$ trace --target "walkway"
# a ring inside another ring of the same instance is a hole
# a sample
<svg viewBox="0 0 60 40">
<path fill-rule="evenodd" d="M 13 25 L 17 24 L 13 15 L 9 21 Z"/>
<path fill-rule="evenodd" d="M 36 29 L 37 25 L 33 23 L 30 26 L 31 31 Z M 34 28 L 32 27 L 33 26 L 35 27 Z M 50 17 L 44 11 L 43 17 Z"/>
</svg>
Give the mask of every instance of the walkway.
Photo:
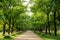
<svg viewBox="0 0 60 40">
<path fill-rule="evenodd" d="M 40 38 L 35 34 L 31 31 L 27 31 L 27 32 L 13 39 L 16 40 L 43 40 Z"/>
</svg>

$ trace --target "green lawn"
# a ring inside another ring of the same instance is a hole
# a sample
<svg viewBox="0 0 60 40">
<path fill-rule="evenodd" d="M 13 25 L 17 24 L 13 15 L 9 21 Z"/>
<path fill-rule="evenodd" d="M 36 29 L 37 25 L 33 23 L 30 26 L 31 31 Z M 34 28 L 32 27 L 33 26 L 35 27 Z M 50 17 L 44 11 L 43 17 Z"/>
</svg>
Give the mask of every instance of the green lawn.
<svg viewBox="0 0 60 40">
<path fill-rule="evenodd" d="M 37 35 L 44 40 L 60 40 L 60 31 L 59 29 L 58 34 L 59 35 L 55 36 L 54 35 L 52 32 L 50 35 L 48 34 L 36 32 Z"/>
<path fill-rule="evenodd" d="M 2 32 L 0 32 L 0 40 L 11 40 L 15 37 L 23 33 L 24 32 L 18 33 L 15 32 L 14 34 L 9 35 L 10 38 L 6 37 L 8 38 L 4 38 L 4 35 L 3 37 Z M 7 32 L 6 35 L 7 36 L 8 36 Z"/>
</svg>

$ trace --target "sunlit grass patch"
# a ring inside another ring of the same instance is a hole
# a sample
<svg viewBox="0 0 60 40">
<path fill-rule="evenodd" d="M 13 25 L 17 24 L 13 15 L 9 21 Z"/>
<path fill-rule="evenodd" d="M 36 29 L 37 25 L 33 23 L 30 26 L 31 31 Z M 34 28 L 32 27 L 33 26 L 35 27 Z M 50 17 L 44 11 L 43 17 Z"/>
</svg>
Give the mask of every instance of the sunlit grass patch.
<svg viewBox="0 0 60 40">
<path fill-rule="evenodd" d="M 14 33 L 9 35 L 6 33 L 4 37 L 1 31 L 0 34 L 0 40 L 14 40 L 12 39 L 19 35 L 23 33 L 24 32 L 14 32 Z"/>
</svg>

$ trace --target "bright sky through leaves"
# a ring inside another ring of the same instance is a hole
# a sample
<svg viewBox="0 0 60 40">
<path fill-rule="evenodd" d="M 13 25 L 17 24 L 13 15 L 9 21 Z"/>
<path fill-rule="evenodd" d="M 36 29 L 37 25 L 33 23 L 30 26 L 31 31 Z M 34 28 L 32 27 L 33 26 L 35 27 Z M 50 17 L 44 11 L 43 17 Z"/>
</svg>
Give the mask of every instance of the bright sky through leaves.
<svg viewBox="0 0 60 40">
<path fill-rule="evenodd" d="M 31 17 L 32 13 L 30 8 L 33 4 L 30 3 L 30 0 L 24 0 L 23 5 L 28 5 L 27 10 L 27 12 L 26 12 L 29 17 L 30 15 Z"/>
</svg>

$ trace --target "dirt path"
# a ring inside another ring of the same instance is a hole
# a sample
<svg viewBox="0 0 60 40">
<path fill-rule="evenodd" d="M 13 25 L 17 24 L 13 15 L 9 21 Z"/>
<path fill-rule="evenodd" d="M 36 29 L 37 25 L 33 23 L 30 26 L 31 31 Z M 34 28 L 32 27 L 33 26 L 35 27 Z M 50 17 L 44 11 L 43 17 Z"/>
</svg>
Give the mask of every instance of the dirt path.
<svg viewBox="0 0 60 40">
<path fill-rule="evenodd" d="M 40 38 L 31 31 L 27 31 L 27 32 L 13 39 L 16 40 L 43 40 Z"/>
</svg>

